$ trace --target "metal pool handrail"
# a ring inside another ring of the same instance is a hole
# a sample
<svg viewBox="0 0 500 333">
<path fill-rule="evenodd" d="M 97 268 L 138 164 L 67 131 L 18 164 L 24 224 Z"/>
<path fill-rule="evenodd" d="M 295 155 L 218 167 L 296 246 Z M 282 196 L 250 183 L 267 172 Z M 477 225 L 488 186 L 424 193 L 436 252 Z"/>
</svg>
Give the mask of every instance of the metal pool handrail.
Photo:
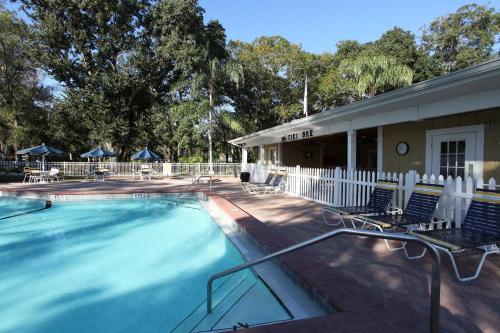
<svg viewBox="0 0 500 333">
<path fill-rule="evenodd" d="M 178 206 L 178 201 L 181 197 L 184 194 L 189 191 L 189 189 L 203 177 L 210 177 L 209 185 L 210 191 L 212 188 L 212 184 L 213 180 L 212 179 L 212 175 L 199 175 L 191 182 L 193 183 L 188 184 L 186 188 L 180 193 L 179 193 L 177 197 L 176 203 Z"/>
<path fill-rule="evenodd" d="M 440 256 L 436 249 L 429 243 L 423 240 L 407 234 L 398 232 L 391 233 L 387 233 L 376 231 L 361 230 L 341 228 L 326 233 L 265 256 L 234 267 L 210 276 L 207 283 L 207 313 L 212 313 L 212 287 L 215 280 L 225 276 L 257 265 L 296 251 L 342 234 L 351 235 L 362 236 L 407 242 L 417 243 L 428 249 L 432 258 L 430 316 L 430 320 L 429 324 L 431 333 L 435 333 L 439 332 L 440 285 Z"/>
</svg>

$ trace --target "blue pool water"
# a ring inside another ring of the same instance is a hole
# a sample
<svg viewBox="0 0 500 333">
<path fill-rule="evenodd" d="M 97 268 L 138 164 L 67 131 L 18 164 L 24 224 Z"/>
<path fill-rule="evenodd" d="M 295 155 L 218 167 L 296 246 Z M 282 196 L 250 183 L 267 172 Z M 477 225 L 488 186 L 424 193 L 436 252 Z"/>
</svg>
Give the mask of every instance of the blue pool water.
<svg viewBox="0 0 500 333">
<path fill-rule="evenodd" d="M 190 332 L 231 327 L 238 322 L 253 324 L 290 319 L 290 315 L 259 279 L 251 272 L 247 271 L 217 281 L 214 287 L 214 314 L 205 316 L 206 282 L 210 275 L 243 262 L 241 255 L 198 201 L 189 201 L 184 205 L 177 207 L 167 197 L 134 199 L 109 199 L 55 202 L 49 209 L 0 221 L 0 332 Z M 15 211 L 27 204 L 17 199 L 0 198 L 0 211 Z M 44 202 L 38 201 L 39 206 L 43 208 Z"/>
<path fill-rule="evenodd" d="M 0 197 L 0 220 L 11 216 L 30 212 L 45 207 L 45 202 L 44 200 L 24 198 L 20 198 Z"/>
</svg>

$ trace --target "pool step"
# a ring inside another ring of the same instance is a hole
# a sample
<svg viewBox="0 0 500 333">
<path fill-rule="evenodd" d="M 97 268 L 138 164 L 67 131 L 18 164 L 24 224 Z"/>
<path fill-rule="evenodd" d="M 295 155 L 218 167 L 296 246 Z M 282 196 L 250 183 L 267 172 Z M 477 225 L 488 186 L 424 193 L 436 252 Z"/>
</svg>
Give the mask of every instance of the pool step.
<svg viewBox="0 0 500 333">
<path fill-rule="evenodd" d="M 206 300 L 202 303 L 174 329 L 170 333 L 179 333 L 194 332 L 198 326 L 203 326 L 215 319 L 214 323 L 218 321 L 224 314 L 238 299 L 244 292 L 248 286 L 248 283 L 253 284 L 256 282 L 256 278 L 252 273 L 246 272 L 238 273 L 223 281 L 221 285 L 214 290 L 213 297 L 213 311 L 209 316 L 206 311 Z"/>
<path fill-rule="evenodd" d="M 202 320 L 191 332 L 208 332 L 214 330 L 231 327 L 238 323 L 231 320 L 231 324 L 221 326 L 221 321 L 223 324 L 226 317 L 240 301 L 246 297 L 249 292 L 257 283 L 257 279 L 253 275 L 248 275 L 245 279 L 224 298 L 218 305 L 214 306 L 213 312 L 205 316 Z"/>
</svg>

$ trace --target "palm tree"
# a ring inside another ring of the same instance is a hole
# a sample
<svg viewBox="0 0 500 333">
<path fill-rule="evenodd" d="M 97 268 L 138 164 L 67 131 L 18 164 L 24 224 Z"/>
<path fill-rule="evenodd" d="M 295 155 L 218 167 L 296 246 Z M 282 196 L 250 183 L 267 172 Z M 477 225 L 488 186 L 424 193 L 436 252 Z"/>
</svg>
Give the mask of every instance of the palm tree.
<svg viewBox="0 0 500 333">
<path fill-rule="evenodd" d="M 382 55 L 377 55 L 373 56 L 367 55 L 363 55 L 353 59 L 347 59 L 341 62 L 340 68 L 343 75 L 353 86 L 353 88 L 360 99 L 372 97 L 382 92 L 410 85 L 413 77 L 413 72 L 409 67 L 399 64 L 395 58 Z"/>
<path fill-rule="evenodd" d="M 205 87 L 209 100 L 209 108 L 208 112 L 209 118 L 208 130 L 209 152 L 209 163 L 210 173 L 213 173 L 212 156 L 212 144 L 213 122 L 213 115 L 215 100 L 221 91 L 222 86 L 229 83 L 235 85 L 237 89 L 244 82 L 243 67 L 242 65 L 233 61 L 214 57 L 209 60 L 206 72 L 198 75 L 195 80 L 196 81 L 195 85 Z"/>
</svg>

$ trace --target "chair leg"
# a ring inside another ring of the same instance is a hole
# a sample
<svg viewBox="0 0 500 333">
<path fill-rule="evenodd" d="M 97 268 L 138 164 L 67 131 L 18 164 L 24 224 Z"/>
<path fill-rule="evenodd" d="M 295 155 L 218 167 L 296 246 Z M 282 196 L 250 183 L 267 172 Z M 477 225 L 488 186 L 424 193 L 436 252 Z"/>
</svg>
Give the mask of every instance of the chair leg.
<svg viewBox="0 0 500 333">
<path fill-rule="evenodd" d="M 376 224 L 365 221 L 360 219 L 355 219 L 361 222 L 362 224 L 361 230 L 364 230 L 366 225 L 367 225 L 376 229 L 381 232 L 385 232 L 383 228 L 380 226 Z M 386 245 L 387 248 L 392 251 L 400 250 L 405 248 L 405 246 L 404 242 L 401 242 L 402 245 L 399 247 L 391 247 L 391 246 L 386 238 L 384 241 Z M 357 236 L 360 237 L 364 237 L 362 236 Z"/>
<path fill-rule="evenodd" d="M 408 253 L 407 246 L 407 242 L 404 242 L 403 245 L 403 249 L 407 258 L 408 259 L 412 260 L 419 259 L 425 256 L 427 250 L 425 247 L 423 250 L 420 254 L 413 256 L 412 256 Z"/>
<path fill-rule="evenodd" d="M 344 228 L 347 228 L 342 214 L 336 212 L 330 211 L 328 211 L 328 212 L 338 216 L 339 218 L 339 222 L 335 223 L 332 223 L 328 222 L 328 220 L 325 215 L 325 210 L 322 211 L 322 216 L 324 221 L 326 225 L 333 226 L 337 226 L 341 224 L 342 224 Z M 355 229 L 354 223 L 353 223 L 351 219 L 351 223 L 353 224 L 353 228 Z"/>
<path fill-rule="evenodd" d="M 476 269 L 474 274 L 470 276 L 466 277 L 462 277 L 460 273 L 454 257 L 452 253 L 447 249 L 440 248 L 446 253 L 447 253 L 451 261 L 454 271 L 455 274 L 457 278 L 460 282 L 467 282 L 476 279 L 479 275 L 482 268 L 484 264 L 486 257 L 491 254 L 500 254 L 500 250 L 496 245 L 492 245 L 492 250 L 490 250 L 485 246 L 483 247 L 485 252 L 483 254 Z"/>
</svg>

